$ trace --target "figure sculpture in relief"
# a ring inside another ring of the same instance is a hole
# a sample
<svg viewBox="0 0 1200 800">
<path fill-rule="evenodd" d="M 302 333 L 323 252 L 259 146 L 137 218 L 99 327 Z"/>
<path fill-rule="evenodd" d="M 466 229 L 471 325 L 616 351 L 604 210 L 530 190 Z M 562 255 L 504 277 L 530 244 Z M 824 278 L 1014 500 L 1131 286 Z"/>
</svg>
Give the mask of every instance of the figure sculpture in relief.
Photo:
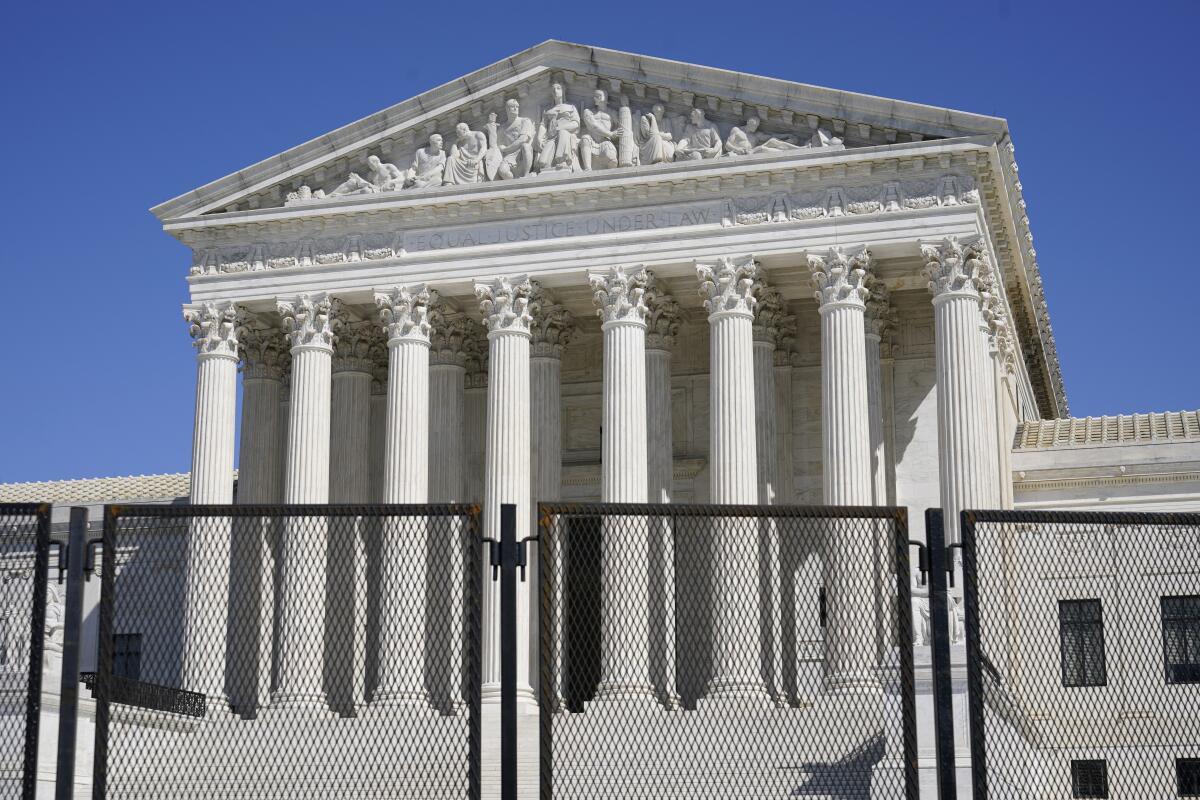
<svg viewBox="0 0 1200 800">
<path fill-rule="evenodd" d="M 834 136 L 828 129 L 817 127 L 807 143 L 806 147 L 811 148 L 828 148 L 836 150 L 846 149 L 842 138 Z"/>
<path fill-rule="evenodd" d="M 750 116 L 743 127 L 733 127 L 725 143 L 725 151 L 731 155 L 748 155 L 753 153 L 776 152 L 801 149 L 800 145 L 796 144 L 790 136 L 783 135 L 776 137 L 765 134 L 760 131 L 761 120 L 756 116 Z"/>
<path fill-rule="evenodd" d="M 520 116 L 520 104 L 515 98 L 505 102 L 506 120 L 503 125 L 497 123 L 495 114 L 490 114 L 488 126 L 489 153 L 493 152 L 498 156 L 493 174 L 488 175 L 489 180 L 497 179 L 504 180 L 523 177 L 529 174 L 533 166 L 533 148 L 536 132 L 532 119 Z"/>
<path fill-rule="evenodd" d="M 467 123 L 457 123 L 456 128 L 456 141 L 451 147 L 448 156 L 444 175 L 446 184 L 466 184 L 484 181 L 484 159 L 488 148 L 486 137 L 482 132 L 471 130 Z"/>
<path fill-rule="evenodd" d="M 314 191 L 307 185 L 301 185 L 296 191 L 290 192 L 285 196 L 285 206 L 298 205 L 326 198 L 325 192 L 319 189 Z"/>
<path fill-rule="evenodd" d="M 631 132 L 621 126 L 619 121 L 615 124 L 607 105 L 607 93 L 602 89 L 598 89 L 593 94 L 594 108 L 584 110 L 583 117 L 584 133 L 580 141 L 580 163 L 583 170 L 605 169 L 620 165 L 627 166 L 632 164 L 620 164 L 619 153 L 623 138 L 627 139 Z"/>
<path fill-rule="evenodd" d="M 539 172 L 568 171 L 575 171 L 579 169 L 579 161 L 578 157 L 580 118 L 576 108 L 565 101 L 565 92 L 561 83 L 554 83 L 551 88 L 555 104 L 544 113 L 537 132 L 536 142 Z"/>
<path fill-rule="evenodd" d="M 328 195 L 332 197 L 377 193 L 380 189 L 370 181 L 362 177 L 355 172 L 351 172 L 346 180 L 333 189 Z"/>
<path fill-rule="evenodd" d="M 443 140 L 441 134 L 433 133 L 429 138 L 427 146 L 419 149 L 415 153 L 412 167 L 407 172 L 405 185 L 414 188 L 423 188 L 443 185 L 446 162 L 446 155 L 443 149 Z"/>
<path fill-rule="evenodd" d="M 641 114 L 635 133 L 636 140 L 639 150 L 640 164 L 650 164 L 670 162 L 674 160 L 676 145 L 669 121 L 665 117 L 665 107 L 661 104 L 654 104 L 651 114 Z"/>
<path fill-rule="evenodd" d="M 692 110 L 690 122 L 677 143 L 676 150 L 676 160 L 695 160 L 716 158 L 721 155 L 723 144 L 719 131 L 712 123 L 706 120 L 703 110 L 697 108 Z"/>
<path fill-rule="evenodd" d="M 368 179 L 380 192 L 395 191 L 402 188 L 405 180 L 404 172 L 393 164 L 384 162 L 377 156 L 371 155 L 366 159 L 372 171 Z"/>
</svg>

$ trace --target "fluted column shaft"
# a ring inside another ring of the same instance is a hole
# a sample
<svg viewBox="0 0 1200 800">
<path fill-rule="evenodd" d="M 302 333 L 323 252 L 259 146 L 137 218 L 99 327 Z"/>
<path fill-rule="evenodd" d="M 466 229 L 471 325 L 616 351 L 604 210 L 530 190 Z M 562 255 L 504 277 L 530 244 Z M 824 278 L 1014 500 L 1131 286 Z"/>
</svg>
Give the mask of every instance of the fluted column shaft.
<svg viewBox="0 0 1200 800">
<path fill-rule="evenodd" d="M 521 276 L 476 283 L 476 290 L 488 329 L 488 381 L 483 520 L 484 536 L 498 541 L 500 537 L 500 508 L 503 503 L 516 505 L 517 539 L 526 536 L 524 528 L 530 518 L 530 417 L 527 412 L 530 402 L 530 327 L 532 319 L 528 309 L 531 287 L 527 278 Z M 483 702 L 499 702 L 501 688 L 499 583 L 486 580 L 483 591 L 482 696 Z M 519 652 L 528 652 L 529 586 L 532 582 L 527 580 L 517 591 L 516 606 Z M 534 699 L 529 659 L 522 657 L 517 662 L 517 697 L 531 703 Z"/>
<path fill-rule="evenodd" d="M 702 295 L 709 313 L 710 337 L 710 419 L 711 501 L 720 504 L 755 504 L 758 498 L 753 337 L 754 287 L 759 273 L 752 257 L 740 259 L 722 259 L 713 264 L 696 264 Z M 705 695 L 714 700 L 737 699 L 766 700 L 766 693 L 761 674 L 761 633 L 759 615 L 759 539 L 734 520 L 719 521 L 712 533 L 713 671 Z"/>
<path fill-rule="evenodd" d="M 662 295 L 651 301 L 651 333 L 647 338 L 645 355 L 648 501 L 652 503 L 671 503 L 673 489 L 673 460 L 671 358 L 671 347 L 678 324 L 678 306 L 671 300 L 670 316 L 662 315 Z M 650 677 L 661 701 L 669 708 L 678 708 L 680 703 L 675 673 L 675 558 L 674 535 L 668 518 L 661 517 L 653 519 L 650 534 Z"/>
<path fill-rule="evenodd" d="M 291 342 L 292 372 L 289 414 L 289 434 L 284 499 L 287 504 L 323 504 L 329 501 L 331 381 L 335 303 L 323 295 L 299 297 L 296 301 L 278 304 Z M 327 529 L 322 519 L 296 517 L 288 520 L 283 536 L 280 636 L 278 679 L 271 703 L 277 707 L 320 707 L 326 705 L 323 678 L 326 578 L 325 560 Z"/>
<path fill-rule="evenodd" d="M 232 502 L 237 379 L 237 310 L 230 302 L 185 306 L 184 315 L 197 348 L 197 372 L 190 497 L 191 504 L 228 504 Z M 231 537 L 229 519 L 197 520 L 190 533 L 184 673 L 185 688 L 226 702 L 225 663 Z"/>
<path fill-rule="evenodd" d="M 370 503 L 381 503 L 383 499 L 384 470 L 386 435 L 387 403 L 387 391 L 386 368 L 384 368 L 382 376 L 377 375 L 373 378 L 369 406 L 369 426 L 370 436 L 368 448 L 368 455 L 370 491 Z"/>
<path fill-rule="evenodd" d="M 662 346 L 653 349 L 648 341 L 645 356 L 646 391 L 647 407 L 646 413 L 648 501 L 654 503 L 670 503 L 673 489 L 673 461 L 671 358 L 671 351 Z"/>
<path fill-rule="evenodd" d="M 876 505 L 887 505 L 887 495 L 882 396 L 882 370 L 880 354 L 881 338 L 878 334 L 867 333 L 865 337 L 865 354 L 867 385 L 867 408 L 869 428 L 869 440 L 871 483 L 871 504 Z"/>
<path fill-rule="evenodd" d="M 778 480 L 775 493 L 776 503 L 785 505 L 795 503 L 794 479 L 794 440 L 792 422 L 793 406 L 792 367 L 790 350 L 777 346 L 773 358 L 777 435 L 776 439 Z"/>
<path fill-rule="evenodd" d="M 429 370 L 430 332 L 429 307 L 433 297 L 426 287 L 418 285 L 375 294 L 386 332 L 388 352 L 388 385 L 384 464 L 384 502 L 394 504 L 428 502 L 429 459 Z M 425 661 L 425 612 L 427 569 L 426 531 L 424 518 L 412 517 L 384 521 L 381 540 L 381 586 L 378 682 L 372 701 L 378 703 L 424 703 L 427 695 L 424 683 Z"/>
</svg>

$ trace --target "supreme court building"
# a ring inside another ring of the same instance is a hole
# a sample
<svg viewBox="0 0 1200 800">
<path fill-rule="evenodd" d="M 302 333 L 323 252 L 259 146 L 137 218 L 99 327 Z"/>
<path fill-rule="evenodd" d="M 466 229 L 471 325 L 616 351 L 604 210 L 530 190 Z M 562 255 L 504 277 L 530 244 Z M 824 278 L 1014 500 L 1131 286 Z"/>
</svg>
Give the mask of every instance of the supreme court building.
<svg viewBox="0 0 1200 800">
<path fill-rule="evenodd" d="M 516 504 L 520 537 L 534 534 L 538 501 L 909 507 L 912 538 L 923 540 L 923 509 L 942 507 L 953 544 L 961 509 L 1062 508 L 1195 509 L 1200 507 L 1200 420 L 1195 412 L 1071 420 L 1012 140 L 1002 119 L 551 40 L 156 206 L 163 228 L 192 251 L 184 318 L 195 345 L 197 376 L 191 476 L 2 488 L 68 503 L 185 498 L 192 504 L 479 503 L 484 537 L 497 537 L 500 504 Z M 518 587 L 521 698 L 532 708 L 537 696 L 538 620 L 532 580 Z M 484 708 L 497 700 L 500 679 L 495 589 L 484 586 L 480 691 Z M 317 707 L 310 682 L 280 680 L 261 706 Z M 916 650 L 928 645 L 927 604 L 918 585 L 913 597 Z M 277 603 L 323 588 L 284 578 Z"/>
</svg>

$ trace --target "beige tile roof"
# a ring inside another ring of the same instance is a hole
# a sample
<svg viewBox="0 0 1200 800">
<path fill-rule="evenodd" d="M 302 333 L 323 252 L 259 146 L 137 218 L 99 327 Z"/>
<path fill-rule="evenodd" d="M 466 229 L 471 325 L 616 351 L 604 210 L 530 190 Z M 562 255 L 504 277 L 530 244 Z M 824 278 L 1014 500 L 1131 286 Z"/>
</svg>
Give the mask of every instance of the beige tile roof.
<svg viewBox="0 0 1200 800">
<path fill-rule="evenodd" d="M 0 502 L 16 503 L 35 502 L 48 502 L 60 504 L 173 499 L 188 496 L 190 489 L 190 473 L 146 475 L 20 483 L 0 484 Z"/>
<path fill-rule="evenodd" d="M 1025 421 L 1019 425 L 1015 436 L 1014 450 L 1168 442 L 1200 441 L 1200 411 L 1187 411 L 1112 416 Z"/>
</svg>

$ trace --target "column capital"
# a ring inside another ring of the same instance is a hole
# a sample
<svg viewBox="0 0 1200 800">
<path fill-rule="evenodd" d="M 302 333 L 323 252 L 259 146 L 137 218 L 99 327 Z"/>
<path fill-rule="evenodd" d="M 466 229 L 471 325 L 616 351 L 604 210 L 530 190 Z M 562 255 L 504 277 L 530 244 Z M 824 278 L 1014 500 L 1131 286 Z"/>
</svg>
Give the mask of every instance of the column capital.
<svg viewBox="0 0 1200 800">
<path fill-rule="evenodd" d="M 438 299 L 437 293 L 422 284 L 414 284 L 376 291 L 374 297 L 385 333 L 388 346 L 408 342 L 429 345 Z"/>
<path fill-rule="evenodd" d="M 489 348 L 486 329 L 484 324 L 468 319 L 467 330 L 464 340 L 464 348 L 467 354 L 466 365 L 465 388 L 470 389 L 486 389 L 488 385 L 489 355 Z"/>
<path fill-rule="evenodd" d="M 323 292 L 314 294 L 302 294 L 294 300 L 277 300 L 277 310 L 281 317 L 290 346 L 295 349 L 304 347 L 332 351 L 336 338 L 336 330 L 340 322 L 336 319 L 341 303 Z"/>
<path fill-rule="evenodd" d="M 753 291 L 759 275 L 759 269 L 752 254 L 736 258 L 722 257 L 713 262 L 694 262 L 700 283 L 699 292 L 711 317 L 720 314 L 734 314 L 752 317 L 757 301 Z"/>
<path fill-rule="evenodd" d="M 455 308 L 448 308 L 447 313 L 439 314 L 434 321 L 431 339 L 430 365 L 442 365 L 466 367 L 470 353 L 468 343 L 472 321 Z"/>
<path fill-rule="evenodd" d="M 551 295 L 536 281 L 530 281 L 532 286 L 530 308 L 532 317 L 531 326 L 532 347 L 531 356 L 536 357 L 561 359 L 563 349 L 574 337 L 577 330 L 573 314 L 562 305 L 555 302 Z"/>
<path fill-rule="evenodd" d="M 647 330 L 646 349 L 670 351 L 673 347 L 675 338 L 679 330 L 682 318 L 679 305 L 675 298 L 661 289 L 653 273 L 648 273 L 650 278 L 647 290 Z"/>
<path fill-rule="evenodd" d="M 183 319 L 188 323 L 190 335 L 198 357 L 220 357 L 238 360 L 238 347 L 239 309 L 231 302 L 204 302 L 206 303 L 184 304 L 183 309 Z"/>
<path fill-rule="evenodd" d="M 238 330 L 238 350 L 241 361 L 241 370 L 245 380 L 263 379 L 267 380 L 282 381 L 290 361 L 290 354 L 285 344 L 284 334 L 278 327 L 272 326 L 255 317 L 244 315 Z"/>
<path fill-rule="evenodd" d="M 792 367 L 793 349 L 797 332 L 797 321 L 795 316 L 790 314 L 782 314 L 776 324 L 775 343 L 775 349 L 773 353 L 773 365 L 777 367 Z"/>
<path fill-rule="evenodd" d="M 770 345 L 773 349 L 777 344 L 779 333 L 779 326 L 786 314 L 786 302 L 782 294 L 776 287 L 768 285 L 764 280 L 760 280 L 756 288 L 757 301 L 753 326 L 753 339 L 755 343 Z"/>
<path fill-rule="evenodd" d="M 372 356 L 372 349 L 381 339 L 379 326 L 368 320 L 353 321 L 339 320 L 337 339 L 335 343 L 332 373 L 347 372 L 357 372 L 373 374 L 375 367 L 375 362 Z"/>
<path fill-rule="evenodd" d="M 824 254 L 807 253 L 807 261 L 816 290 L 814 296 L 818 301 L 821 311 L 838 306 L 852 306 L 864 309 L 869 292 L 865 285 L 867 276 L 873 264 L 873 256 L 866 246 L 850 247 L 833 246 Z"/>
<path fill-rule="evenodd" d="M 890 304 L 890 294 L 884 282 L 872 273 L 868 275 L 866 283 L 869 293 L 865 306 L 866 335 L 882 342 L 885 337 L 889 337 L 893 324 L 893 311 Z"/>
<path fill-rule="evenodd" d="M 643 265 L 638 264 L 627 267 L 618 264 L 610 268 L 588 273 L 588 279 L 593 292 L 593 302 L 602 321 L 602 327 L 612 324 L 633 324 L 645 327 L 648 310 L 647 295 L 650 278 Z"/>
<path fill-rule="evenodd" d="M 474 288 L 489 334 L 515 334 L 529 337 L 531 332 L 532 316 L 531 302 L 532 284 L 526 275 L 500 276 L 485 280 L 477 280 Z"/>
<path fill-rule="evenodd" d="M 981 237 L 977 236 L 963 237 L 951 236 L 938 240 L 923 240 L 919 242 L 922 256 L 925 262 L 924 274 L 928 281 L 928 287 L 934 298 L 949 294 L 959 294 L 979 297 L 985 273 L 988 269 L 985 262 L 986 258 Z"/>
</svg>

